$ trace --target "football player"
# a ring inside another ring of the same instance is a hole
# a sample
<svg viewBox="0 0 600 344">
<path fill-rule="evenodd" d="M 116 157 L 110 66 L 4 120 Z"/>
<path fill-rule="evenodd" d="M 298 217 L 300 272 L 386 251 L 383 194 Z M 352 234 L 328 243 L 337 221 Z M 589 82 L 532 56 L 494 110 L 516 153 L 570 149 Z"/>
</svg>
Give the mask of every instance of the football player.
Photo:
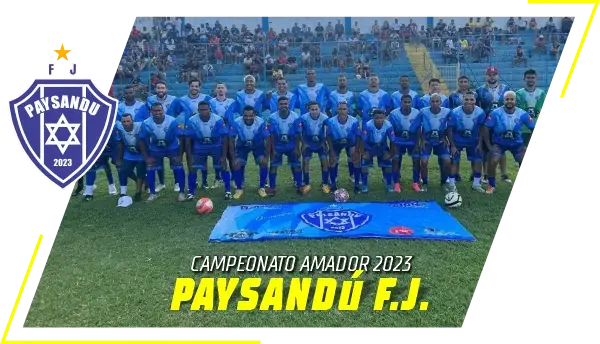
<svg viewBox="0 0 600 344">
<path fill-rule="evenodd" d="M 320 160 L 321 165 L 322 179 L 321 188 L 324 193 L 329 193 L 331 189 L 328 184 L 329 180 L 328 150 L 325 127 L 325 121 L 329 118 L 326 114 L 320 111 L 319 103 L 315 102 L 308 103 L 309 112 L 300 116 L 296 125 L 298 129 L 302 143 L 302 155 L 303 185 L 300 190 L 304 195 L 311 191 L 310 180 L 310 162 L 312 155 L 316 153 Z"/>
<path fill-rule="evenodd" d="M 131 114 L 136 114 L 139 109 L 145 104 L 135 98 L 135 91 L 133 85 L 127 85 L 124 90 L 124 102 L 119 102 L 117 116 L 117 121 L 121 121 L 121 116 L 126 113 Z"/>
<path fill-rule="evenodd" d="M 300 110 L 300 113 L 308 113 L 308 103 L 315 101 L 318 103 L 321 109 L 325 109 L 329 100 L 330 90 L 322 83 L 318 83 L 315 69 L 309 68 L 306 72 L 306 80 L 307 82 L 296 87 L 293 92 L 298 96 L 298 106 Z M 289 108 L 293 111 L 295 109 Z"/>
<path fill-rule="evenodd" d="M 372 120 L 368 121 L 363 128 L 362 133 L 362 137 L 359 144 L 359 149 L 362 156 L 361 167 L 362 165 L 362 172 L 361 176 L 362 182 L 362 193 L 368 193 L 368 180 L 369 168 L 373 167 L 374 158 L 377 158 L 378 165 L 384 170 L 384 175 L 386 183 L 386 188 L 388 192 L 393 192 L 392 177 L 392 159 L 395 154 L 394 133 L 391 122 L 385 119 L 386 115 L 384 111 L 380 109 L 375 109 L 372 113 Z"/>
<path fill-rule="evenodd" d="M 440 79 L 436 78 L 431 78 L 433 79 L 430 79 L 428 84 L 430 89 L 429 93 L 424 95 L 425 96 L 421 97 L 421 102 L 422 108 L 431 106 L 430 101 L 431 95 L 436 94 L 441 97 L 442 103 L 442 104 L 446 102 L 447 98 L 446 96 L 441 93 L 441 83 Z"/>
<path fill-rule="evenodd" d="M 142 188 L 146 175 L 146 166 L 143 155 L 139 152 L 138 137 L 142 126 L 142 122 L 133 122 L 133 116 L 129 113 L 124 113 L 121 118 L 121 126 L 118 127 L 119 135 L 117 159 L 115 164 L 119 172 L 120 193 L 121 197 L 127 195 L 127 186 L 128 178 L 135 170 L 136 193 L 135 191 L 134 201 L 141 201 Z"/>
<path fill-rule="evenodd" d="M 420 174 L 420 159 L 419 128 L 412 125 L 419 113 L 418 109 L 412 107 L 414 97 L 409 94 L 404 94 L 401 99 L 402 106 L 392 111 L 388 119 L 392 125 L 395 135 L 395 139 L 394 144 L 396 148 L 396 153 L 393 159 L 393 179 L 395 192 L 401 192 L 401 187 L 399 182 L 401 178 L 400 174 L 402 163 L 402 158 L 404 154 L 409 155 L 412 159 L 412 187 L 414 191 L 418 192 L 422 191 L 419 184 Z"/>
<path fill-rule="evenodd" d="M 536 87 L 537 78 L 537 74 L 535 70 L 529 68 L 524 74 L 525 87 L 516 92 L 516 106 L 521 109 L 526 110 L 534 120 L 535 123 L 540 113 L 546 97 L 546 92 L 542 89 Z M 524 126 L 522 132 L 523 142 L 526 147 L 528 146 L 531 138 L 531 132 L 527 126 Z"/>
<path fill-rule="evenodd" d="M 368 79 L 369 87 L 359 94 L 358 108 L 361 112 L 362 124 L 364 125 L 371 120 L 370 115 L 374 109 L 382 110 L 386 114 L 392 109 L 392 102 L 389 94 L 380 88 L 380 82 L 379 77 L 375 75 L 371 75 Z"/>
<path fill-rule="evenodd" d="M 298 108 L 298 99 L 297 95 L 288 90 L 288 84 L 285 78 L 281 77 L 277 79 L 277 91 L 274 93 L 270 92 L 266 95 L 269 100 L 269 107 L 270 113 L 278 112 L 278 99 L 283 96 L 289 98 L 289 109 L 293 111 Z"/>
<path fill-rule="evenodd" d="M 225 83 L 216 83 L 216 97 L 207 100 L 210 106 L 211 112 L 218 115 L 223 119 L 225 124 L 227 125 L 232 122 L 235 116 L 236 109 L 235 106 L 235 100 L 231 98 L 227 98 L 227 88 Z M 222 181 L 222 176 L 217 173 L 217 169 L 213 166 L 215 173 L 215 180 L 212 187 L 215 188 L 219 187 Z M 207 185 L 207 175 L 204 176 L 205 170 L 202 170 L 202 177 L 203 185 Z M 232 168 L 232 162 L 234 158 L 233 156 L 228 156 L 227 158 L 229 162 L 229 167 Z"/>
<path fill-rule="evenodd" d="M 402 96 L 406 95 L 410 96 L 412 100 L 411 107 L 420 110 L 423 106 L 420 95 L 415 91 L 410 89 L 411 83 L 409 76 L 404 75 L 400 77 L 400 89 L 394 92 L 391 97 L 392 101 L 393 108 L 396 109 L 402 107 Z"/>
<path fill-rule="evenodd" d="M 116 160 L 117 146 L 119 139 L 118 125 L 116 123 L 110 137 L 102 153 L 90 170 L 86 173 L 85 178 L 84 200 L 88 201 L 92 200 L 96 177 L 96 172 L 100 170 L 110 170 L 111 159 L 114 164 Z M 112 179 L 112 173 L 107 175 L 109 186 L 109 193 L 112 195 L 116 195 L 116 188 Z M 112 189 L 115 191 L 111 193 Z M 110 180 L 108 178 L 110 174 Z"/>
</svg>

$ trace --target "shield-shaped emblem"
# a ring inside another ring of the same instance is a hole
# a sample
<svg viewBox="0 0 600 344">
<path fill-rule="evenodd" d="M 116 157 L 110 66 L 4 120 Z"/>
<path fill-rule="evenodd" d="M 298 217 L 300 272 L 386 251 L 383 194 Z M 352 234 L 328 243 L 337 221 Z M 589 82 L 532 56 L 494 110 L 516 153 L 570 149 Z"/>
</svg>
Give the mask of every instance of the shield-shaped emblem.
<svg viewBox="0 0 600 344">
<path fill-rule="evenodd" d="M 370 221 L 371 217 L 370 215 L 364 214 L 354 210 L 326 209 L 303 214 L 301 214 L 301 219 L 307 224 L 324 231 L 341 233 L 355 230 L 366 224 Z"/>
<path fill-rule="evenodd" d="M 102 153 L 112 133 L 117 111 L 118 101 L 101 93 L 90 80 L 36 80 L 28 90 L 18 98 L 10 102 L 10 106 L 13 123 L 22 146 L 36 166 L 50 179 L 63 188 L 82 176 L 94 163 Z"/>
</svg>

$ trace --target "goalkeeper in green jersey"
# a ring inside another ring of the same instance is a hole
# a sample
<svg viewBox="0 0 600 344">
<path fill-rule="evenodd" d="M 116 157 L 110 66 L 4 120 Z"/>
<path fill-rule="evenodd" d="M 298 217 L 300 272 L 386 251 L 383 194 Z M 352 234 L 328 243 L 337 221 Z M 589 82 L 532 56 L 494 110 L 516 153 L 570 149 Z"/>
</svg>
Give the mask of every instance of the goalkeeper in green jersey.
<svg viewBox="0 0 600 344">
<path fill-rule="evenodd" d="M 536 121 L 540 113 L 546 97 L 546 92 L 540 88 L 536 88 L 537 74 L 535 70 L 529 68 L 524 74 L 525 87 L 518 90 L 516 94 L 517 107 L 529 112 L 530 116 Z M 522 134 L 524 145 L 528 146 L 533 132 L 524 126 Z"/>
</svg>

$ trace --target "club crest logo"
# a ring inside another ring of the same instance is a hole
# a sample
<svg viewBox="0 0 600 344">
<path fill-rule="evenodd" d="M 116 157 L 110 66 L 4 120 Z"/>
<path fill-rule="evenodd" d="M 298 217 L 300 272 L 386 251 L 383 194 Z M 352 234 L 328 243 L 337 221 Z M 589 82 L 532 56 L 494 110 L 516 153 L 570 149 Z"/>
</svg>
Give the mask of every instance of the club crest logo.
<svg viewBox="0 0 600 344">
<path fill-rule="evenodd" d="M 341 233 L 355 230 L 367 224 L 371 220 L 371 216 L 354 210 L 347 210 L 332 208 L 330 209 L 320 210 L 312 212 L 301 214 L 301 218 L 304 223 L 324 231 Z"/>
<path fill-rule="evenodd" d="M 10 102 L 11 115 L 15 129 L 23 147 L 36 166 L 50 179 L 63 188 L 82 176 L 94 163 L 103 151 L 112 132 L 117 110 L 117 101 L 102 94 L 90 80 L 36 80 L 26 92 L 18 98 Z"/>
</svg>

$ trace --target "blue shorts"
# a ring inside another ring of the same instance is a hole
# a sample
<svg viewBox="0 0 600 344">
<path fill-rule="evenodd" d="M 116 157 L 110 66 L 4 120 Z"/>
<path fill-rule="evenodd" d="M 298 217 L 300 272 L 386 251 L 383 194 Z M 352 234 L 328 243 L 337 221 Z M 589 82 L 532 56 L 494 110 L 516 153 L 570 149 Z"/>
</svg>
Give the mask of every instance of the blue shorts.
<svg viewBox="0 0 600 344">
<path fill-rule="evenodd" d="M 464 147 L 457 146 L 457 150 L 456 154 L 452 157 L 452 163 L 456 163 L 460 161 L 462 151 L 465 150 L 467 155 L 467 160 L 471 162 L 479 162 L 483 161 L 483 154 L 476 152 L 476 146 L 472 146 Z"/>
<path fill-rule="evenodd" d="M 317 149 L 313 149 L 310 147 L 306 147 L 302 153 L 303 161 L 308 161 L 313 157 L 311 156 L 315 153 L 318 155 L 319 159 L 326 159 L 327 157 L 328 151 L 327 153 L 326 149 L 322 146 Z"/>
<path fill-rule="evenodd" d="M 415 149 L 415 145 L 396 145 L 396 153 L 395 158 L 399 158 L 406 154 L 410 156 L 414 159 L 416 159 L 420 158 L 420 154 L 418 150 L 416 152 Z"/>
<path fill-rule="evenodd" d="M 440 158 L 445 158 L 450 157 L 450 153 L 448 148 L 445 144 L 441 143 L 434 146 L 432 146 L 428 143 L 426 143 L 421 153 L 421 157 L 424 158 L 428 158 L 430 157 L 432 153 L 439 157 Z"/>
<path fill-rule="evenodd" d="M 169 159 L 171 169 L 176 170 L 183 169 L 183 165 L 181 160 L 177 162 L 175 161 L 179 154 L 179 149 L 175 149 L 177 150 L 158 152 L 149 152 L 150 157 L 154 158 L 154 164 L 151 166 L 147 166 L 147 171 L 162 170 L 164 165 L 164 160 L 165 158 Z"/>
<path fill-rule="evenodd" d="M 209 167 L 207 163 L 209 156 L 212 160 L 213 168 L 217 169 L 221 169 L 220 160 L 223 155 L 223 147 L 218 147 L 216 148 L 207 150 L 198 152 L 199 151 L 193 151 L 192 156 L 193 154 L 192 161 L 192 167 L 201 170 L 205 170 Z"/>
<path fill-rule="evenodd" d="M 386 148 L 387 149 L 381 150 L 367 151 L 369 158 L 367 159 L 361 158 L 361 167 L 373 167 L 374 163 L 374 159 L 377 158 L 378 166 L 382 168 L 392 167 L 392 156 L 390 151 Z M 385 159 L 385 156 L 389 157 L 389 159 Z"/>
<path fill-rule="evenodd" d="M 108 167 L 110 167 L 110 165 L 111 161 L 113 165 L 115 164 L 115 160 L 114 156 L 110 155 L 101 155 L 96 161 L 92 167 L 89 171 L 90 172 L 94 172 L 100 170 L 102 170 Z"/>
<path fill-rule="evenodd" d="M 492 149 L 494 149 L 494 147 L 498 147 L 501 151 L 497 153 L 492 151 L 490 154 L 495 155 L 499 155 L 504 156 L 506 152 L 506 151 L 510 151 L 514 158 L 517 159 L 522 158 L 524 154 L 525 150 L 524 151 L 525 145 L 521 142 L 512 145 L 508 145 L 495 143 L 492 143 Z"/>
<path fill-rule="evenodd" d="M 256 148 L 236 147 L 235 153 L 235 157 L 242 165 L 246 165 L 247 163 L 248 157 L 251 152 L 253 156 L 256 164 L 256 165 L 260 165 L 260 161 L 265 155 L 264 156 L 265 149 L 264 147 Z"/>
<path fill-rule="evenodd" d="M 135 170 L 137 179 L 144 179 L 146 175 L 146 163 L 142 160 L 135 161 L 131 160 L 123 160 L 122 165 L 122 167 L 120 173 L 122 173 L 126 176 L 127 176 L 132 172 Z"/>
<path fill-rule="evenodd" d="M 283 155 L 287 156 L 287 160 L 289 165 L 293 167 L 297 167 L 301 166 L 300 160 L 299 159 L 294 152 L 294 148 L 290 150 L 282 151 L 278 151 L 276 150 L 273 158 L 271 162 L 271 166 L 273 167 L 277 167 L 282 165 L 283 161 Z"/>
</svg>

